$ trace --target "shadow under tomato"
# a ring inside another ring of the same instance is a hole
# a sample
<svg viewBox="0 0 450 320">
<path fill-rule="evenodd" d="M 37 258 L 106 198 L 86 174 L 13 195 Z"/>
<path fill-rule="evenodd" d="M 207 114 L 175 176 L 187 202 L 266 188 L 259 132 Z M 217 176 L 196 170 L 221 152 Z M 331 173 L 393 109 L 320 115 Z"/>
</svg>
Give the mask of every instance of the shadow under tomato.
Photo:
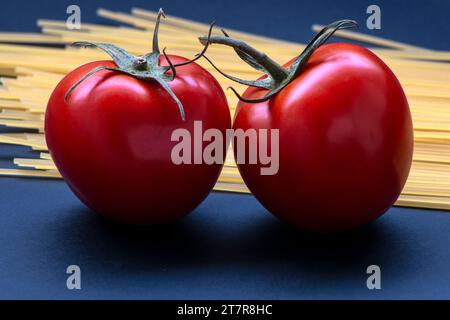
<svg viewBox="0 0 450 320">
<path fill-rule="evenodd" d="M 350 232 L 327 235 L 319 235 L 300 232 L 275 219 L 249 197 L 243 199 L 243 205 L 231 212 L 226 212 L 231 208 L 225 204 L 220 204 L 221 199 L 217 195 L 212 195 L 217 205 L 213 207 L 203 205 L 184 219 L 170 225 L 142 227 L 119 225 L 95 214 L 85 207 L 79 206 L 73 208 L 66 218 L 60 231 L 56 234 L 57 240 L 61 245 L 69 248 L 67 261 L 84 261 L 87 256 L 95 258 L 89 264 L 89 270 L 103 272 L 106 264 L 111 272 L 121 272 L 129 275 L 147 273 L 158 275 L 166 271 L 177 272 L 201 270 L 212 277 L 225 273 L 250 273 L 271 274 L 278 273 L 301 278 L 304 282 L 330 279 L 355 280 L 365 283 L 367 266 L 376 264 L 389 271 L 389 277 L 402 272 L 396 261 L 408 259 L 412 252 L 404 243 L 398 247 L 399 240 L 409 230 L 403 230 L 396 220 L 383 218 L 369 225 Z"/>
</svg>

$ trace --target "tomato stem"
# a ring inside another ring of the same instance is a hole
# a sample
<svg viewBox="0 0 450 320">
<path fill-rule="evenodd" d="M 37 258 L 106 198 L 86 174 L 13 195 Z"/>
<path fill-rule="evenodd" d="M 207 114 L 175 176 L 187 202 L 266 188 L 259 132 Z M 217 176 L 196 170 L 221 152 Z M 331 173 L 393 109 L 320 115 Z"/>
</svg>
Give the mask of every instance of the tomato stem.
<svg viewBox="0 0 450 320">
<path fill-rule="evenodd" d="M 161 17 L 166 18 L 166 17 L 162 8 L 160 8 L 158 12 L 158 13 L 154 29 L 153 38 L 153 53 L 160 53 L 159 46 L 158 33 L 159 35 L 159 28 Z"/>
<path fill-rule="evenodd" d="M 147 65 L 147 61 L 146 61 L 145 57 L 138 57 L 133 63 L 133 67 L 137 70 L 146 70 Z"/>
<path fill-rule="evenodd" d="M 249 103 L 260 103 L 268 100 L 277 94 L 297 77 L 304 69 L 312 54 L 334 34 L 337 30 L 356 27 L 357 23 L 352 20 L 341 20 L 332 23 L 322 29 L 312 40 L 298 57 L 294 61 L 291 66 L 285 68 L 277 63 L 265 54 L 259 51 L 242 41 L 231 38 L 223 29 L 224 36 L 205 36 L 199 37 L 199 41 L 204 45 L 213 44 L 219 44 L 232 47 L 239 57 L 253 68 L 266 74 L 268 76 L 256 81 L 243 80 L 227 74 L 223 72 L 209 59 L 205 56 L 204 57 L 218 72 L 229 79 L 242 84 L 255 87 L 267 89 L 268 91 L 262 98 L 256 99 L 248 99 L 240 96 L 234 88 L 230 88 L 240 100 Z"/>
<path fill-rule="evenodd" d="M 281 81 L 285 79 L 288 75 L 287 71 L 280 65 L 264 53 L 257 50 L 249 45 L 243 41 L 230 38 L 226 32 L 223 29 L 222 31 L 226 36 L 211 36 L 209 39 L 209 43 L 220 44 L 232 47 L 238 54 L 243 55 L 248 59 L 251 58 L 260 65 L 263 66 L 266 71 L 274 80 Z M 200 42 L 205 45 L 208 41 L 208 38 L 201 37 Z"/>
<path fill-rule="evenodd" d="M 176 96 L 168 84 L 176 78 L 177 73 L 176 68 L 190 64 L 201 58 L 207 51 L 214 24 L 214 22 L 211 24 L 202 51 L 189 61 L 173 65 L 164 48 L 163 54 L 169 66 L 159 66 L 159 59 L 161 55 L 158 42 L 158 37 L 160 21 L 165 15 L 161 8 L 158 13 L 153 34 L 152 48 L 153 52 L 137 57 L 129 53 L 125 50 L 112 44 L 85 42 L 76 42 L 71 45 L 86 47 L 92 47 L 100 49 L 107 53 L 113 60 L 117 66 L 116 68 L 101 66 L 92 70 L 75 83 L 67 92 L 65 96 L 66 103 L 68 98 L 79 85 L 92 75 L 103 70 L 113 71 L 128 75 L 144 81 L 154 80 L 158 82 L 174 101 L 178 106 L 182 120 L 185 121 L 185 111 L 180 101 Z M 166 73 L 170 70 L 171 74 Z"/>
</svg>

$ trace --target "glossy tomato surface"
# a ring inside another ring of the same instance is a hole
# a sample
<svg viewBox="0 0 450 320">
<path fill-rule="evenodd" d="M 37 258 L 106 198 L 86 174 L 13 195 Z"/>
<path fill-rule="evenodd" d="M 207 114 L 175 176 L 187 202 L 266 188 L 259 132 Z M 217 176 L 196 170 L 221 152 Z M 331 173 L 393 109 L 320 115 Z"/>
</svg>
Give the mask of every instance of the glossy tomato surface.
<svg viewBox="0 0 450 320">
<path fill-rule="evenodd" d="M 169 85 L 182 104 L 186 114 L 186 121 L 182 121 L 177 105 L 163 88 L 155 81 L 142 81 L 121 73 L 103 70 L 91 76 L 77 87 L 65 102 L 65 94 L 77 81 L 97 66 L 116 67 L 112 61 L 97 61 L 80 67 L 67 75 L 55 89 L 48 103 L 45 122 L 46 141 L 55 164 L 69 186 L 82 202 L 97 212 L 120 222 L 134 224 L 149 224 L 170 222 L 192 211 L 211 191 L 220 173 L 222 164 L 187 164 L 175 165 L 171 158 L 171 150 L 179 141 L 171 141 L 171 134 L 175 129 L 186 128 L 193 135 L 194 121 L 202 121 L 203 130 L 215 127 L 223 132 L 232 125 L 226 98 L 218 82 L 204 69 L 195 63 L 177 68 L 177 76 Z M 169 56 L 174 65 L 187 60 L 181 57 Z M 167 64 L 163 57 L 159 59 L 162 66 Z"/>
<path fill-rule="evenodd" d="M 338 43 L 321 46 L 312 56 L 304 72 L 271 100 L 257 104 L 239 103 L 236 112 L 234 127 L 245 130 L 250 128 L 279 129 L 279 170 L 276 175 L 266 176 L 260 174 L 261 165 L 241 164 L 239 170 L 248 187 L 259 201 L 271 212 L 283 220 L 301 229 L 320 232 L 331 232 L 351 229 L 369 222 L 383 214 L 397 199 L 407 179 L 411 165 L 413 148 L 413 132 L 411 116 L 407 101 L 401 86 L 392 72 L 381 60 L 368 50 L 352 44 Z M 267 92 L 263 89 L 249 88 L 243 96 L 249 99 L 261 97 Z"/>
</svg>

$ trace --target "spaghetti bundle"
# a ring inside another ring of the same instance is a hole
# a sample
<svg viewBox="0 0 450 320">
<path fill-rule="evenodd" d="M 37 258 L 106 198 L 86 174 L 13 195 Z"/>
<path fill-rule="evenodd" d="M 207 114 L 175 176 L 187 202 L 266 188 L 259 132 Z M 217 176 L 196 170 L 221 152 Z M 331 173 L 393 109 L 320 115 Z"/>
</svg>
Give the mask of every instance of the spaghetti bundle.
<svg viewBox="0 0 450 320">
<path fill-rule="evenodd" d="M 26 129 L 33 129 L 35 133 L 0 133 L 0 143 L 23 145 L 36 150 L 36 159 L 14 158 L 17 169 L 0 169 L 0 175 L 51 178 L 61 178 L 48 152 L 43 133 L 46 104 L 53 89 L 65 74 L 87 62 L 109 58 L 104 53 L 93 49 L 81 49 L 68 46 L 71 42 L 80 41 L 103 42 L 115 44 L 138 56 L 148 51 L 157 13 L 135 8 L 130 14 L 99 9 L 98 13 L 101 17 L 118 22 L 120 26 L 111 26 L 83 23 L 80 30 L 68 30 L 64 21 L 39 20 L 38 24 L 42 29 L 42 34 L 28 34 L 0 33 L 0 72 L 2 84 L 0 88 L 0 125 Z M 414 123 L 415 147 L 411 172 L 406 185 L 396 205 L 450 210 L 450 63 L 450 52 L 436 51 L 349 31 L 337 31 L 336 36 L 384 47 L 370 49 L 386 62 L 401 82 L 409 101 Z M 160 40 L 171 54 L 193 57 L 202 48 L 196 37 L 207 32 L 208 25 L 179 18 L 170 17 L 160 28 Z M 281 63 L 300 53 L 306 45 L 228 30 L 235 38 L 244 40 L 256 48 L 261 48 L 269 55 Z M 256 79 L 261 75 L 234 57 L 232 49 L 213 45 L 208 51 L 208 55 L 222 70 L 243 78 Z M 229 152 L 221 175 L 214 189 L 223 191 L 249 193 L 239 174 L 231 152 Z M 202 59 L 198 62 L 209 71 L 216 75 L 224 89 L 232 84 L 240 92 L 246 88 L 222 77 L 206 62 Z M 225 91 L 232 114 L 238 101 L 232 93 Z M 48 44 L 61 46 L 36 46 L 36 44 Z M 313 30 L 318 31 L 322 26 L 314 25 Z"/>
</svg>

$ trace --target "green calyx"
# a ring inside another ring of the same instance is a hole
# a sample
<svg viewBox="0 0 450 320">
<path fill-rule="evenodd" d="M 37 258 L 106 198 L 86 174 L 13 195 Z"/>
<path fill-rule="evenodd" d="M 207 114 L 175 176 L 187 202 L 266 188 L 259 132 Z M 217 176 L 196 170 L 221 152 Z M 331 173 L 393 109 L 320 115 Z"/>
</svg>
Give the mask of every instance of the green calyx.
<svg viewBox="0 0 450 320">
<path fill-rule="evenodd" d="M 167 83 L 174 80 L 176 76 L 176 68 L 187 65 L 197 60 L 203 56 L 207 50 L 209 43 L 208 39 L 211 35 L 214 23 L 210 25 L 208 36 L 206 38 L 206 43 L 202 51 L 191 60 L 177 64 L 172 64 L 164 48 L 162 53 L 170 66 L 159 66 L 159 58 L 161 54 L 159 47 L 158 38 L 159 28 L 161 17 L 165 17 L 163 10 L 161 8 L 158 13 L 153 35 L 153 48 L 152 52 L 141 56 L 135 56 L 129 53 L 125 50 L 121 48 L 111 44 L 84 42 L 76 42 L 72 44 L 73 46 L 84 47 L 94 47 L 102 50 L 108 54 L 113 60 L 118 67 L 112 67 L 100 66 L 92 70 L 83 77 L 69 89 L 65 96 L 66 103 L 71 93 L 83 82 L 92 75 L 102 70 L 107 70 L 119 72 L 145 81 L 153 80 L 158 82 L 176 103 L 178 107 L 183 121 L 185 120 L 185 114 L 184 109 L 181 103 Z M 171 71 L 170 75 L 167 71 Z"/>
<path fill-rule="evenodd" d="M 312 40 L 303 51 L 290 66 L 286 68 L 280 65 L 265 54 L 255 49 L 242 41 L 233 39 L 222 29 L 224 36 L 205 36 L 199 37 L 199 41 L 206 47 L 210 44 L 220 44 L 232 47 L 241 59 L 253 68 L 266 74 L 266 77 L 259 80 L 253 81 L 241 79 L 227 74 L 214 65 L 212 61 L 205 56 L 203 57 L 221 74 L 231 80 L 244 85 L 266 89 L 269 91 L 261 98 L 257 99 L 248 99 L 241 96 L 233 87 L 229 87 L 241 101 L 249 103 L 258 103 L 267 101 L 278 93 L 296 78 L 304 69 L 308 61 L 316 49 L 326 42 L 337 30 L 357 27 L 357 23 L 352 20 L 341 20 L 332 23 L 322 29 Z"/>
</svg>

